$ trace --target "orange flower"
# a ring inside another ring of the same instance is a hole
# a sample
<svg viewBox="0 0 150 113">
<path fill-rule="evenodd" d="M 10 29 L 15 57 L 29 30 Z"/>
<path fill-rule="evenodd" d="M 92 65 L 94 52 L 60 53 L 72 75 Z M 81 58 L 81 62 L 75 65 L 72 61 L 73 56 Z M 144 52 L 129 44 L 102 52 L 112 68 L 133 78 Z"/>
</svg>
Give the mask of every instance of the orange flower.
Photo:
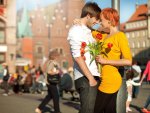
<svg viewBox="0 0 150 113">
<path fill-rule="evenodd" d="M 101 41 L 103 37 L 103 36 L 100 32 L 96 31 L 92 31 L 92 35 L 94 39 L 95 37 L 96 41 Z"/>
<path fill-rule="evenodd" d="M 82 42 L 81 45 L 80 52 L 81 56 L 85 61 L 86 59 L 85 55 L 84 57 L 85 51 L 85 47 L 87 46 L 86 42 Z"/>
<path fill-rule="evenodd" d="M 82 56 L 86 53 L 85 52 L 84 48 L 80 48 L 81 57 Z"/>
<path fill-rule="evenodd" d="M 102 39 L 102 34 L 100 33 L 99 32 L 96 36 L 97 39 L 100 40 Z"/>
<path fill-rule="evenodd" d="M 111 49 L 113 45 L 112 43 L 108 43 L 107 46 L 107 47 Z"/>
<path fill-rule="evenodd" d="M 81 48 L 85 48 L 87 44 L 85 43 L 87 42 L 82 42 L 81 44 Z"/>
</svg>

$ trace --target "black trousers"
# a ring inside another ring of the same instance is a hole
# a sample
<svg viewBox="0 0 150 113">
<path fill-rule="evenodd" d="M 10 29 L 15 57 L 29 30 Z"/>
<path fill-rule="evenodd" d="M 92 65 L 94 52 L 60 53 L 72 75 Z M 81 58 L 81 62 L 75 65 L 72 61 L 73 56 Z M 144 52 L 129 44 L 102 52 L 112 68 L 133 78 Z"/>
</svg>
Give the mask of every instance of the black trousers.
<svg viewBox="0 0 150 113">
<path fill-rule="evenodd" d="M 97 94 L 97 90 L 99 83 L 100 79 L 99 81 L 100 78 L 98 76 L 97 82 L 98 80 L 98 84 L 95 86 L 91 87 L 89 84 L 89 81 L 88 80 L 85 76 L 80 78 L 76 80 L 75 81 L 75 85 L 76 89 L 79 93 L 80 97 L 81 109 L 80 107 L 79 113 L 92 113 L 94 112 L 94 108 L 96 96 Z"/>
<path fill-rule="evenodd" d="M 118 92 L 111 94 L 104 93 L 100 91 L 98 91 L 97 94 L 97 98 L 96 99 L 94 113 L 116 113 L 116 104 L 117 94 Z"/>
<path fill-rule="evenodd" d="M 42 102 L 38 107 L 40 110 L 43 110 L 46 105 L 47 103 L 48 105 L 48 102 L 52 99 L 53 99 L 54 109 L 56 113 L 58 112 L 59 113 L 60 112 L 59 99 L 59 95 L 58 90 L 56 85 L 47 85 L 48 89 L 48 93 Z"/>
</svg>

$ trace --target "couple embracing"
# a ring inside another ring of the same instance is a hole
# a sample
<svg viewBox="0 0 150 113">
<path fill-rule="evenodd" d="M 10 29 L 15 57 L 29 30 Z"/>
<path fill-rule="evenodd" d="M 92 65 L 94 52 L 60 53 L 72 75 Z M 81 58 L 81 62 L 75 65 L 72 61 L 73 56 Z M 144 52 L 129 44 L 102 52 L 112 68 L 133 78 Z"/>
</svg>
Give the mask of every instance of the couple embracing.
<svg viewBox="0 0 150 113">
<path fill-rule="evenodd" d="M 79 111 L 79 113 L 116 113 L 116 100 L 118 91 L 121 86 L 122 82 L 121 74 L 117 71 L 119 66 L 131 65 L 132 63 L 132 58 L 130 50 L 128 43 L 128 41 L 124 33 L 118 30 L 119 16 L 118 12 L 115 9 L 111 8 L 106 8 L 102 10 L 101 10 L 97 4 L 93 2 L 88 2 L 90 3 L 86 3 L 84 7 L 82 8 L 81 17 L 79 20 L 80 24 L 73 25 L 70 29 L 68 35 L 68 41 L 70 45 L 71 53 L 73 58 L 74 64 L 75 85 L 76 89 L 79 93 L 80 97 L 81 107 Z M 91 58 L 92 58 L 89 51 L 85 51 L 84 56 L 81 51 L 83 42 L 85 42 L 86 43 L 84 48 L 86 49 L 88 48 L 88 44 L 96 41 L 93 37 L 91 31 L 92 26 L 96 24 L 100 24 L 101 23 L 102 28 L 106 28 L 110 30 L 109 34 L 103 35 L 103 42 L 102 49 L 106 51 L 107 51 L 107 55 L 103 54 L 105 53 L 100 53 L 102 54 L 96 56 L 95 60 L 91 63 Z M 100 74 L 96 64 L 100 64 L 102 67 L 101 72 Z M 112 46 L 108 53 L 108 44 L 110 44 L 110 42 Z"/>
</svg>

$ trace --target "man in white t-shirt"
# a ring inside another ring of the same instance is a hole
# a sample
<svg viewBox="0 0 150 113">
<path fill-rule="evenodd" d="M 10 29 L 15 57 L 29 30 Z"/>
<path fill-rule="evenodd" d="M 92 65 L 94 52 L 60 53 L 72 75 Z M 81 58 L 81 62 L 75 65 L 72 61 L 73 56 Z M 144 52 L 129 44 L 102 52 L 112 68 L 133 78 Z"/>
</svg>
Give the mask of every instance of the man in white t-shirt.
<svg viewBox="0 0 150 113">
<path fill-rule="evenodd" d="M 137 62 L 138 61 L 133 61 L 133 63 L 132 68 L 136 71 L 138 75 L 133 78 L 133 81 L 138 83 L 139 82 L 140 82 L 141 73 L 142 71 L 140 67 Z M 139 92 L 139 86 L 133 86 L 132 90 L 132 94 L 133 98 L 136 98 Z"/>
<path fill-rule="evenodd" d="M 88 51 L 83 54 L 81 54 L 81 47 L 83 50 L 82 46 L 84 46 L 85 51 L 87 48 L 86 44 L 88 44 L 91 42 L 95 42 L 95 39 L 92 37 L 91 30 L 88 28 L 91 27 L 97 23 L 99 23 L 99 17 L 101 10 L 96 3 L 92 2 L 88 2 L 90 3 L 86 3 L 82 10 L 81 17 L 80 19 L 81 25 L 73 25 L 70 29 L 68 35 L 68 39 L 67 39 L 69 42 L 72 55 L 74 63 L 74 68 L 75 82 L 75 86 L 80 96 L 81 107 L 79 111 L 79 113 L 93 113 L 94 109 L 95 101 L 97 92 L 98 82 L 100 74 L 99 75 L 98 70 L 95 61 L 93 61 L 90 65 L 91 58 L 90 54 Z"/>
</svg>

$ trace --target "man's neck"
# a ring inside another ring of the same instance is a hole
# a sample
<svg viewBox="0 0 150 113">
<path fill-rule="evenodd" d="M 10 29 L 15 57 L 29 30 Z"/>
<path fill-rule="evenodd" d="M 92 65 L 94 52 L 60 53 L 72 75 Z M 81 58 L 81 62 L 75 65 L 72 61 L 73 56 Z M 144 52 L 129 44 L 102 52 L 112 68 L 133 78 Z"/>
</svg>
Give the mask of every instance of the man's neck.
<svg viewBox="0 0 150 113">
<path fill-rule="evenodd" d="M 87 26 L 87 20 L 84 16 L 84 18 L 81 18 L 81 24 Z"/>
</svg>

